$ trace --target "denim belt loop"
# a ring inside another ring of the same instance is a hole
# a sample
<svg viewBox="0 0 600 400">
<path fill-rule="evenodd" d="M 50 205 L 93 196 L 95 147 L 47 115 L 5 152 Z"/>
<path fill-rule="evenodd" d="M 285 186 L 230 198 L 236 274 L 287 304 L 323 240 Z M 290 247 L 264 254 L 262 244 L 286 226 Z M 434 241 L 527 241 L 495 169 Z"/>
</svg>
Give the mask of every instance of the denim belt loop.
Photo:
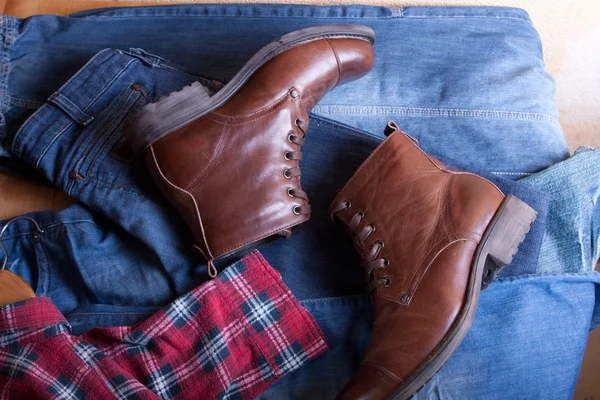
<svg viewBox="0 0 600 400">
<path fill-rule="evenodd" d="M 49 102 L 55 105 L 65 112 L 68 115 L 76 122 L 80 125 L 85 126 L 89 125 L 94 119 L 94 117 L 88 115 L 84 112 L 75 104 L 60 92 L 55 92 L 48 100 Z"/>
</svg>

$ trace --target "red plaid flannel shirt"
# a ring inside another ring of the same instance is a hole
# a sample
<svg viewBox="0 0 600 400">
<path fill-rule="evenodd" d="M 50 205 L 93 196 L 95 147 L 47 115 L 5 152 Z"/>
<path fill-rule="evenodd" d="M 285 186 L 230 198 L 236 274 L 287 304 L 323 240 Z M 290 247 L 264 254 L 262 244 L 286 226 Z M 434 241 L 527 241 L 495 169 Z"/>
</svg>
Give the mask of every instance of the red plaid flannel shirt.
<svg viewBox="0 0 600 400">
<path fill-rule="evenodd" d="M 58 398 L 63 399 L 101 398 L 106 399 L 125 398 L 129 399 L 188 398 L 248 399 L 258 396 L 277 379 L 325 352 L 327 347 L 324 337 L 311 315 L 301 306 L 281 280 L 280 276 L 258 252 L 254 252 L 221 273 L 217 278 L 182 296 L 147 320 L 135 326 L 92 330 L 80 336 L 71 336 L 68 323 L 48 298 L 40 297 L 0 308 L 0 399 Z"/>
</svg>

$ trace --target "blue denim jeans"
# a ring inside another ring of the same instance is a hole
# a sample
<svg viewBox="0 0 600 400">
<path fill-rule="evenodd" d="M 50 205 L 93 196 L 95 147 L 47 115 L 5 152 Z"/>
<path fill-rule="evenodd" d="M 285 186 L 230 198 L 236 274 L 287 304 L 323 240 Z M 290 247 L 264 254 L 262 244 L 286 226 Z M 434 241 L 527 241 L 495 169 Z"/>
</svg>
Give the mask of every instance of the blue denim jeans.
<svg viewBox="0 0 600 400">
<path fill-rule="evenodd" d="M 558 112 L 553 99 L 554 83 L 544 70 L 540 40 L 526 12 L 518 9 L 482 7 L 411 7 L 394 9 L 362 6 L 323 7 L 292 5 L 184 5 L 180 6 L 125 8 L 86 11 L 69 17 L 37 16 L 25 19 L 3 17 L 0 38 L 0 58 L 4 66 L 0 80 L 0 110 L 5 128 L 0 135 L 0 157 L 4 157 L 3 168 L 24 168 L 10 155 L 10 146 L 15 132 L 25 119 L 99 51 L 105 48 L 140 48 L 175 62 L 191 74 L 226 81 L 261 47 L 284 33 L 316 24 L 349 23 L 370 25 L 376 33 L 375 66 L 367 77 L 331 91 L 313 111 L 317 114 L 378 135 L 389 119 L 393 119 L 435 156 L 460 160 L 476 169 L 511 178 L 516 178 L 545 168 L 568 157 L 568 149 L 558 122 Z"/>
<path fill-rule="evenodd" d="M 576 151 L 573 157 L 567 161 L 559 163 L 537 174 L 521 179 L 520 183 L 548 194 L 551 199 L 546 233 L 543 239 L 544 250 L 540 255 L 539 260 L 538 273 L 585 272 L 593 271 L 600 254 L 600 181 L 598 172 L 600 168 L 600 150 L 583 147 Z"/>
<path fill-rule="evenodd" d="M 100 213 L 137 240 L 127 253 L 116 251 L 120 258 L 110 263 L 110 268 L 83 265 L 79 268 L 82 272 L 92 267 L 94 275 L 85 278 L 85 286 L 95 288 L 89 292 L 94 296 L 104 292 L 102 304 L 136 304 L 142 306 L 165 304 L 177 294 L 185 292 L 206 278 L 205 267 L 192 252 L 192 238 L 173 207 L 166 203 L 146 173 L 143 164 L 123 157 L 123 140 L 122 124 L 129 112 L 199 78 L 188 76 L 163 60 L 140 51 L 131 52 L 104 50 L 97 54 L 24 123 L 14 137 L 12 153 L 40 172 L 56 186 L 62 189 L 93 211 Z M 281 273 L 295 295 L 300 299 L 316 299 L 364 293 L 365 285 L 358 257 L 350 240 L 330 222 L 328 211 L 336 192 L 381 141 L 379 137 L 314 116 L 311 122 L 310 137 L 304 148 L 303 169 L 303 187 L 310 195 L 314 211 L 309 222 L 289 240 L 274 242 L 260 248 L 264 255 Z M 504 271 L 504 275 L 533 273 L 544 229 L 548 202 L 542 194 L 495 175 L 488 175 L 503 191 L 522 198 L 538 211 L 539 217 L 513 264 Z M 59 285 L 62 295 L 55 300 L 60 310 L 68 314 L 72 309 L 62 305 L 62 299 L 67 297 L 66 287 L 80 287 L 75 281 L 70 285 Z M 127 282 L 127 276 L 136 277 L 137 284 L 120 287 L 110 284 L 110 279 Z M 83 256 L 70 264 L 85 264 L 93 255 L 87 253 L 91 247 L 86 243 Z M 146 253 L 144 262 L 133 260 L 124 254 L 135 256 L 136 252 Z M 95 304 L 94 298 L 79 295 L 80 302 Z M 44 233 L 39 240 L 46 240 L 49 234 Z M 32 272 L 22 271 L 23 276 L 31 276 Z M 13 267 L 20 272 L 20 264 Z"/>
<path fill-rule="evenodd" d="M 513 393 L 567 396 L 573 387 L 595 301 L 596 274 L 537 276 L 537 254 L 542 241 L 549 199 L 543 194 L 546 187 L 507 182 L 553 165 L 569 156 L 552 99 L 553 83 L 544 72 L 538 38 L 524 11 L 488 8 L 418 8 L 392 9 L 355 6 L 344 7 L 204 5 L 91 11 L 71 18 L 44 16 L 21 20 L 3 17 L 2 70 L 0 104 L 3 117 L 2 166 L 22 169 L 25 164 L 84 203 L 63 211 L 31 214 L 45 229 L 39 236 L 27 220 L 18 220 L 8 228 L 9 266 L 56 302 L 79 332 L 94 326 L 130 325 L 205 278 L 205 267 L 192 255 L 190 237 L 180 218 L 153 187 L 140 165 L 122 155 L 120 124 L 130 110 L 204 76 L 227 80 L 262 44 L 287 31 L 319 23 L 366 23 L 377 31 L 376 66 L 368 77 L 332 91 L 315 110 L 303 159 L 303 185 L 310 195 L 315 211 L 309 223 L 287 241 L 274 242 L 260 249 L 319 323 L 333 348 L 328 354 L 266 392 L 264 398 L 329 398 L 345 383 L 359 363 L 369 334 L 370 307 L 356 256 L 348 240 L 330 224 L 326 212 L 333 195 L 378 142 L 388 117 L 419 139 L 423 148 L 451 164 L 482 172 L 504 184 L 503 190 L 522 196 L 540 212 L 536 228 L 505 275 L 484 294 L 474 329 L 455 356 L 423 393 L 439 397 L 504 397 L 507 382 L 515 386 Z M 179 67 L 140 50 L 99 53 L 102 68 L 86 68 L 59 90 L 97 51 L 120 42 L 126 36 L 131 45 L 176 61 Z M 554 382 L 531 372 L 549 357 L 562 362 L 551 365 L 558 378 Z M 570 346 L 529 346 L 554 336 Z M 161 40 L 163 31 L 169 31 L 171 40 Z M 510 357 L 500 351 L 513 345 Z M 133 82 L 143 87 L 143 93 L 132 88 Z M 23 121 L 38 109 L 37 114 L 24 125 Z M 196 32 L 203 32 L 203 41 L 196 40 Z M 42 38 L 47 45 L 32 47 Z M 474 375 L 473 362 L 482 364 Z M 485 379 L 494 375 L 493 386 Z"/>
</svg>

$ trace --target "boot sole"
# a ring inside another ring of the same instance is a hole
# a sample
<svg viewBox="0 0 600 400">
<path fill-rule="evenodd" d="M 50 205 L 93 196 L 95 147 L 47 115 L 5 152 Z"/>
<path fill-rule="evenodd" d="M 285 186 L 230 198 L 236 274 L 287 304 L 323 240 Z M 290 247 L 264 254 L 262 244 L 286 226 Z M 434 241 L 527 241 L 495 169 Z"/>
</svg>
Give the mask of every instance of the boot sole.
<svg viewBox="0 0 600 400">
<path fill-rule="evenodd" d="M 537 215 L 536 211 L 514 196 L 508 195 L 500 206 L 486 230 L 475 252 L 472 263 L 467 292 L 467 301 L 460 314 L 449 333 L 433 355 L 407 380 L 387 400 L 400 400 L 409 399 L 428 383 L 431 379 L 443 366 L 456 350 L 470 329 L 476 313 L 481 290 L 485 289 L 501 269 L 510 263 L 527 234 Z"/>
<path fill-rule="evenodd" d="M 128 138 L 136 153 L 143 150 L 159 139 L 216 109 L 233 97 L 259 68 L 278 55 L 294 47 L 321 39 L 344 38 L 355 38 L 374 43 L 375 35 L 371 28 L 361 25 L 339 24 L 333 24 L 307 28 L 289 33 L 268 44 L 258 51 L 220 91 L 209 97 L 206 90 L 200 83 L 196 82 L 162 98 L 157 102 L 146 105 L 132 119 L 127 126 Z"/>
</svg>

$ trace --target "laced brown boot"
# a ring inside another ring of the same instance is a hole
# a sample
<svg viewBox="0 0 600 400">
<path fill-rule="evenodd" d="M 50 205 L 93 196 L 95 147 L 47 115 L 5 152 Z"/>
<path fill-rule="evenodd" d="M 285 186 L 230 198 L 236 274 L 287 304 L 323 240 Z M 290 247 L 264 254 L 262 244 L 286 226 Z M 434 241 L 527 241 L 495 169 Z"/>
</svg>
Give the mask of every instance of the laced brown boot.
<svg viewBox="0 0 600 400">
<path fill-rule="evenodd" d="M 290 236 L 292 228 L 308 220 L 311 210 L 307 195 L 301 188 L 299 162 L 302 158 L 301 147 L 305 139 L 311 109 L 335 86 L 357 79 L 367 74 L 374 64 L 372 45 L 375 35 L 369 27 L 356 25 L 325 25 L 293 32 L 278 39 L 259 51 L 228 84 L 213 96 L 209 96 L 201 85 L 195 84 L 144 108 L 129 125 L 126 131 L 129 140 L 136 149 L 145 153 L 146 164 L 155 181 L 169 200 L 176 206 L 193 233 L 197 249 L 209 262 L 209 275 L 217 275 L 213 262 L 277 237 Z"/>
<path fill-rule="evenodd" d="M 487 284 L 499 269 L 509 264 L 536 217 L 536 212 L 517 198 L 505 195 L 492 183 L 477 175 L 452 170 L 420 149 L 416 141 L 398 129 L 394 123 L 389 123 L 386 132 L 387 138 L 369 157 L 340 191 L 331 208 L 332 218 L 347 228 L 364 262 L 375 311 L 374 325 L 366 355 L 360 370 L 340 394 L 338 399 L 408 399 L 434 375 L 452 355 L 470 328 L 475 315 L 482 284 Z"/>
</svg>

